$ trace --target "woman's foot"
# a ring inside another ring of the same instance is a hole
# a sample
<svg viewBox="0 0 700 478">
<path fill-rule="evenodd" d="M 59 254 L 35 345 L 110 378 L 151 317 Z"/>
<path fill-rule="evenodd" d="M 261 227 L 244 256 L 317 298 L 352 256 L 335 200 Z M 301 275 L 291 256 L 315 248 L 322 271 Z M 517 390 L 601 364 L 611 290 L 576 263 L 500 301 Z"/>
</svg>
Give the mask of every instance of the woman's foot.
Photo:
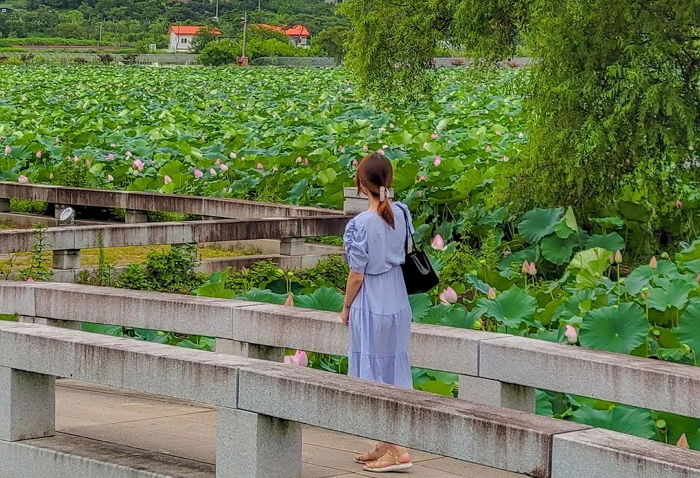
<svg viewBox="0 0 700 478">
<path fill-rule="evenodd" d="M 398 449 L 398 447 L 388 447 L 384 456 L 372 462 L 366 463 L 364 467 L 365 471 L 381 473 L 390 472 L 405 471 L 409 469 L 413 466 L 409 453 L 404 449 Z"/>
<path fill-rule="evenodd" d="M 381 443 L 377 443 L 373 449 L 366 453 L 361 455 L 355 455 L 354 459 L 356 463 L 363 464 L 375 461 L 384 456 L 387 450 L 388 444 L 379 442 Z"/>
</svg>

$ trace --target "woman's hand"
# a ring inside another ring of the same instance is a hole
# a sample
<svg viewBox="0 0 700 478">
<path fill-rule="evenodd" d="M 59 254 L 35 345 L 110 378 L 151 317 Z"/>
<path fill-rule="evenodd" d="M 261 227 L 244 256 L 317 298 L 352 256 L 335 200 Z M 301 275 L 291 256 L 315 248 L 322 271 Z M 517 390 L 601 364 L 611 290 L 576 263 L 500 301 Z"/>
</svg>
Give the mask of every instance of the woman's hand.
<svg viewBox="0 0 700 478">
<path fill-rule="evenodd" d="M 343 310 L 340 315 L 341 321 L 343 325 L 347 326 L 349 325 L 350 313 L 350 309 L 344 306 Z"/>
</svg>

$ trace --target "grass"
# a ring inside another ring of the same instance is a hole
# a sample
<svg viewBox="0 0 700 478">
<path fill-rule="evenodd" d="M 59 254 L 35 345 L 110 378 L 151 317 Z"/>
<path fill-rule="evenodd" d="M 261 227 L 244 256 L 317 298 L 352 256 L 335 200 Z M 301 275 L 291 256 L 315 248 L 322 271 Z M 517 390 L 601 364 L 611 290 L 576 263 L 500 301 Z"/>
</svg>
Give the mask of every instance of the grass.
<svg viewBox="0 0 700 478">
<path fill-rule="evenodd" d="M 11 229 L 13 226 L 7 223 L 0 222 L 0 230 L 9 229 Z"/>
<path fill-rule="evenodd" d="M 118 266 L 145 262 L 150 253 L 165 253 L 170 250 L 171 246 L 129 246 L 125 247 L 104 248 L 106 259 L 109 264 Z M 246 256 L 260 253 L 258 249 L 240 248 L 226 248 L 215 246 L 198 247 L 197 251 L 201 259 Z M 30 252 L 12 254 L 10 259 L 0 260 L 0 271 L 11 267 L 15 273 L 30 266 Z M 99 249 L 83 249 L 81 253 L 81 266 L 86 267 L 98 266 Z M 47 261 L 51 261 L 51 252 L 47 250 L 44 254 Z"/>
</svg>

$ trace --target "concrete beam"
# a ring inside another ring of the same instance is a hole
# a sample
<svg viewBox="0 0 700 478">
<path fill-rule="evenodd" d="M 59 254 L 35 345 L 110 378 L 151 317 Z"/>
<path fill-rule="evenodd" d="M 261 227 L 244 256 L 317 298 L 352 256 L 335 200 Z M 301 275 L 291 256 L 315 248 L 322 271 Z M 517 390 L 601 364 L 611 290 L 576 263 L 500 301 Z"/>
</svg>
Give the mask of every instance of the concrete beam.
<svg viewBox="0 0 700 478">
<path fill-rule="evenodd" d="M 503 382 L 580 395 L 694 417 L 700 417 L 700 368 L 627 355 L 600 351 L 519 337 L 512 337 L 481 342 L 479 376 Z"/>
<path fill-rule="evenodd" d="M 700 478 L 700 453 L 612 431 L 600 429 L 590 429 L 577 432 L 554 436 L 552 463 L 552 478 L 642 478 Z"/>
</svg>

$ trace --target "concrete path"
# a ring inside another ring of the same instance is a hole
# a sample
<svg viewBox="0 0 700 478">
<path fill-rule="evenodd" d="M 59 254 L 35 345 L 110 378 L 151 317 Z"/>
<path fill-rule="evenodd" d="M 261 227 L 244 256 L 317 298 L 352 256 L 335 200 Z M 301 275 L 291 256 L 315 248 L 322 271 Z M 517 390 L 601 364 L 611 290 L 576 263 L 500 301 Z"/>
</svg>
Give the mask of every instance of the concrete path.
<svg viewBox="0 0 700 478">
<path fill-rule="evenodd" d="M 59 380 L 57 384 L 56 429 L 66 435 L 91 439 L 97 442 L 114 444 L 176 457 L 197 464 L 203 471 L 195 475 L 214 477 L 216 421 L 216 410 L 194 404 L 117 389 L 92 385 L 70 380 Z M 305 427 L 303 437 L 304 478 L 349 478 L 378 475 L 361 471 L 361 467 L 353 462 L 353 454 L 366 451 L 373 446 L 370 440 L 312 427 Z M 411 476 L 423 478 L 515 478 L 523 476 L 421 452 L 413 452 L 414 466 Z"/>
</svg>

